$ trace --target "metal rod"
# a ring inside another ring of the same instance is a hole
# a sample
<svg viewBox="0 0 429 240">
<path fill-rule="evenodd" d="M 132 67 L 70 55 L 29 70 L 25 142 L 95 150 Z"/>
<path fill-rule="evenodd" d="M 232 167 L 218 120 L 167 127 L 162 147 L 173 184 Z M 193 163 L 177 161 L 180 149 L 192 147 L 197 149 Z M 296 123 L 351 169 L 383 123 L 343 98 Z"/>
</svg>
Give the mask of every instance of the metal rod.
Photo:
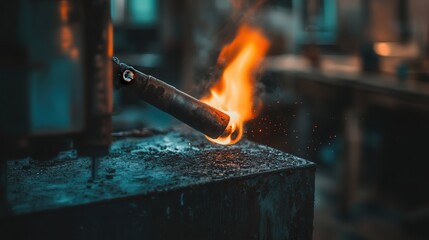
<svg viewBox="0 0 429 240">
<path fill-rule="evenodd" d="M 117 88 L 125 86 L 132 89 L 144 100 L 158 108 L 168 113 L 197 130 L 214 139 L 222 135 L 227 127 L 230 119 L 229 115 L 207 104 L 202 102 L 197 99 L 154 77 L 143 73 L 123 63 L 120 63 L 118 58 L 114 58 L 114 84 Z"/>
<path fill-rule="evenodd" d="M 110 0 L 85 0 L 83 6 L 83 10 L 85 17 L 84 33 L 85 46 L 85 50 L 82 55 L 85 66 L 85 90 L 84 94 L 85 106 L 85 122 L 83 132 L 76 136 L 75 146 L 80 156 L 84 156 L 97 157 L 107 155 L 112 141 L 111 135 L 112 129 L 112 95 L 113 89 L 111 81 L 112 75 L 112 64 L 111 59 L 113 52 L 113 32 L 110 17 Z"/>
</svg>

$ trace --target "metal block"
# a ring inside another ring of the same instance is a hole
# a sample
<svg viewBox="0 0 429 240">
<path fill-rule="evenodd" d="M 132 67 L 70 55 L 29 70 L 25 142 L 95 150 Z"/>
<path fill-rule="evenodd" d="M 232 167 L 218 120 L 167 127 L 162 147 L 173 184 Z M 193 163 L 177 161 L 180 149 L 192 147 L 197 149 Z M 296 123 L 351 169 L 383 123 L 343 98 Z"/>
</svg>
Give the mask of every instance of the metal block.
<svg viewBox="0 0 429 240">
<path fill-rule="evenodd" d="M 62 239 L 66 238 L 73 239 L 311 239 L 313 226 L 314 184 L 315 164 L 277 150 L 245 140 L 236 145 L 226 146 L 211 144 L 200 135 L 173 132 L 144 138 L 127 138 L 114 140 L 110 155 L 101 160 L 98 180 L 90 181 L 90 159 L 78 158 L 71 152 L 54 160 L 37 163 L 28 160 L 8 161 L 8 195 L 12 214 L 3 216 L 0 228 L 1 239 Z"/>
</svg>

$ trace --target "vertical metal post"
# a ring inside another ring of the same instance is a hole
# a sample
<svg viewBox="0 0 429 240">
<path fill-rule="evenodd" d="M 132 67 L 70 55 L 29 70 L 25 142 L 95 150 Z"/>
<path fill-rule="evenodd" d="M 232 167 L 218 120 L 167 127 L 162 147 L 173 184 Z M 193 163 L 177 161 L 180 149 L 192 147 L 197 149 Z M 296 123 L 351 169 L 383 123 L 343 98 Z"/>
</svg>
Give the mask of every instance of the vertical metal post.
<svg viewBox="0 0 429 240">
<path fill-rule="evenodd" d="M 86 120 L 84 132 L 75 140 L 75 145 L 79 155 L 91 157 L 92 169 L 92 176 L 95 177 L 97 172 L 99 158 L 108 154 L 111 141 L 111 137 L 112 127 L 111 123 L 112 107 L 112 90 L 113 92 L 112 71 L 113 41 L 113 29 L 110 18 L 110 0 L 82 0 L 85 18 L 85 53 L 84 57 L 85 81 Z"/>
<path fill-rule="evenodd" d="M 342 196 L 340 206 L 340 213 L 343 217 L 347 217 L 350 213 L 351 206 L 356 203 L 357 195 L 359 191 L 359 179 L 361 163 L 362 141 L 362 124 L 360 120 L 361 112 L 361 106 L 358 104 L 352 104 L 345 112 L 347 119 L 344 125 L 346 150 L 345 155 L 345 160 L 343 164 L 343 170 L 341 184 L 342 184 L 341 191 Z"/>
</svg>

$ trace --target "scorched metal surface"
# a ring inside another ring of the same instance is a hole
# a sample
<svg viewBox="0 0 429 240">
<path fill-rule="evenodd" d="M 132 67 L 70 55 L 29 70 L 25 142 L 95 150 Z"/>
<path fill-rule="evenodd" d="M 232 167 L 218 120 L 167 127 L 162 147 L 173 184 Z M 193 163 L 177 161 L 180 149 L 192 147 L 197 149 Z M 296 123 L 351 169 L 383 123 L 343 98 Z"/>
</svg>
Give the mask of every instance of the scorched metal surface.
<svg viewBox="0 0 429 240">
<path fill-rule="evenodd" d="M 228 146 L 215 145 L 205 140 L 203 136 L 193 134 L 172 132 L 145 138 L 125 138 L 114 141 L 110 154 L 101 161 L 99 179 L 95 181 L 87 181 L 90 177 L 90 162 L 86 159 L 78 158 L 71 152 L 50 161 L 37 163 L 28 160 L 8 161 L 9 198 L 12 214 L 2 217 L 2 234 L 6 234 L 12 238 L 85 239 L 259 239 L 311 239 L 313 225 L 314 183 L 315 165 L 310 162 L 268 147 L 245 140 L 236 145 Z"/>
</svg>

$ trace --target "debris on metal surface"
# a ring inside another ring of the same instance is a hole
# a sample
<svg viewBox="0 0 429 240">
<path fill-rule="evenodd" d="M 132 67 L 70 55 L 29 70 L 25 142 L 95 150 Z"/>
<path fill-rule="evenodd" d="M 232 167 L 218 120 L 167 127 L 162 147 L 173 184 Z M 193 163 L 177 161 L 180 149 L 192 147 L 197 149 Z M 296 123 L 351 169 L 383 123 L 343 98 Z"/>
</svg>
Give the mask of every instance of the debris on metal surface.
<svg viewBox="0 0 429 240">
<path fill-rule="evenodd" d="M 101 160 L 98 179 L 90 180 L 90 165 L 87 159 L 76 158 L 75 152 L 67 152 L 55 159 L 38 163 L 30 160 L 8 161 L 9 199 L 13 213 L 9 231 L 14 231 L 14 222 L 38 232 L 40 237 L 54 238 L 62 235 L 59 229 L 88 237 L 94 235 L 101 238 L 114 234 L 121 238 L 133 239 L 139 236 L 145 236 L 151 239 L 160 239 L 179 236 L 189 239 L 217 239 L 221 238 L 244 239 L 276 239 L 289 236 L 300 236 L 296 239 L 311 239 L 314 197 L 314 175 L 315 165 L 310 162 L 277 150 L 245 140 L 235 145 L 227 146 L 217 145 L 209 142 L 201 135 L 178 132 L 172 132 L 144 138 L 126 138 L 114 141 L 109 155 Z M 63 217 L 67 219 L 66 223 L 59 223 L 54 220 Z"/>
</svg>

